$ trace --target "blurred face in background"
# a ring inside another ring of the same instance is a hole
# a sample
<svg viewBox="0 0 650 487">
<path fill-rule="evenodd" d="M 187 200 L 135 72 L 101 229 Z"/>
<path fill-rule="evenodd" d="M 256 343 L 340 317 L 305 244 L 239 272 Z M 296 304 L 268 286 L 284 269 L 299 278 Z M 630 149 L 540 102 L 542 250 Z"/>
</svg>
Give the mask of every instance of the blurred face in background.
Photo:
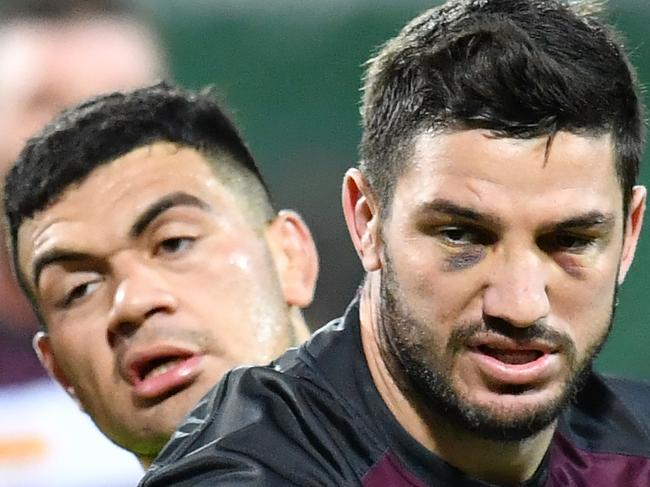
<svg viewBox="0 0 650 487">
<path fill-rule="evenodd" d="M 89 18 L 66 22 L 39 23 L 35 21 L 24 21 L 0 26 L 0 140 L 0 177 L 4 177 L 28 138 L 35 134 L 57 113 L 64 108 L 99 93 L 136 87 L 158 79 L 164 74 L 162 55 L 151 33 L 141 25 L 128 19 L 112 18 Z M 30 307 L 14 282 L 1 235 L 0 237 L 0 323 L 17 328 L 18 333 L 31 334 L 37 329 Z"/>
</svg>

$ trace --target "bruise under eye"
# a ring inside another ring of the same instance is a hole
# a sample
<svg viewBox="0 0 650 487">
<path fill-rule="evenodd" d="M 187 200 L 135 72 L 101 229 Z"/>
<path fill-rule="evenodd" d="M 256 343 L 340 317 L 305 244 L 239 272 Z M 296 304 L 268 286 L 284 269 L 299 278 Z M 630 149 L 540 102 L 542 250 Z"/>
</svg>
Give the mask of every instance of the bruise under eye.
<svg viewBox="0 0 650 487">
<path fill-rule="evenodd" d="M 564 270 L 568 274 L 577 279 L 583 279 L 585 276 L 586 267 L 585 269 L 585 263 L 579 256 L 573 255 L 568 255 L 564 254 L 556 257 L 556 260 L 558 263 Z"/>
<path fill-rule="evenodd" d="M 445 271 L 456 271 L 468 268 L 478 263 L 484 255 L 484 249 L 479 247 L 480 248 L 475 248 L 465 249 L 454 255 L 450 256 L 445 259 Z"/>
</svg>

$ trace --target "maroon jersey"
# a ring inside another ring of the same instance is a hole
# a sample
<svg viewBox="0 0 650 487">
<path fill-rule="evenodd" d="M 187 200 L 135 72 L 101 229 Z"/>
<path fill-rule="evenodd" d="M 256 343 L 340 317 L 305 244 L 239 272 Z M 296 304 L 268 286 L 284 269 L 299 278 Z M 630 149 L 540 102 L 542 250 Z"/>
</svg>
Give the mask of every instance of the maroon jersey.
<svg viewBox="0 0 650 487">
<path fill-rule="evenodd" d="M 417 442 L 399 425 L 382 400 L 373 383 L 362 352 L 358 318 L 358 305 L 355 301 L 342 318 L 324 327 L 303 347 L 289 351 L 270 366 L 235 369 L 201 401 L 172 438 L 141 483 L 141 487 L 196 486 L 309 486 L 416 487 L 434 486 L 479 487 L 495 486 L 470 477 L 433 454 Z M 533 477 L 521 485 L 527 487 L 650 487 L 650 385 L 628 380 L 606 378 L 592 372 L 576 401 L 561 417 L 550 447 Z"/>
</svg>

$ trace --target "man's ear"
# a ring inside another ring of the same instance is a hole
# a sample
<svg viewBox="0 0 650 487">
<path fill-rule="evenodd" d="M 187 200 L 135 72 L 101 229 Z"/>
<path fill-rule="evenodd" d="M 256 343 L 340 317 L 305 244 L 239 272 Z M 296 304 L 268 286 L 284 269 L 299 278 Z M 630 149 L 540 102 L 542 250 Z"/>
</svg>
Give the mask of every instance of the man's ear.
<svg viewBox="0 0 650 487">
<path fill-rule="evenodd" d="M 379 235 L 380 227 L 379 222 L 380 218 L 379 209 L 368 184 L 362 173 L 357 169 L 348 169 L 345 175 L 342 190 L 342 203 L 346 224 L 354 246 L 365 270 L 369 272 L 381 269 L 381 240 Z"/>
<path fill-rule="evenodd" d="M 59 366 L 51 346 L 50 336 L 45 332 L 41 331 L 33 336 L 32 345 L 41 363 L 47 371 L 50 376 L 59 383 L 72 399 L 76 402 L 80 409 L 84 410 L 77 396 L 74 388 L 68 380 L 66 376 Z"/>
<path fill-rule="evenodd" d="M 289 210 L 281 210 L 266 231 L 266 237 L 272 251 L 282 286 L 283 295 L 288 305 L 304 308 L 310 305 L 313 299 L 318 273 L 318 256 L 312 236 L 307 226 L 302 219 L 296 212 Z"/>
<path fill-rule="evenodd" d="M 621 258 L 618 279 L 618 285 L 622 284 L 633 260 L 635 252 L 639 239 L 642 226 L 645 209 L 646 195 L 646 188 L 643 186 L 634 186 L 627 214 Z"/>
</svg>

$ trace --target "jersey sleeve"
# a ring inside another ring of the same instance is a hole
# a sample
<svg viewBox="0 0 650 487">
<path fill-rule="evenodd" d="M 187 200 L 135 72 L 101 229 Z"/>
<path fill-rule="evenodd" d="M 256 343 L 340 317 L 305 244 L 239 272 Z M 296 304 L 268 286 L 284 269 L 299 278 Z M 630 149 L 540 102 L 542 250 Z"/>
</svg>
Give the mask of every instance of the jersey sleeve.
<svg viewBox="0 0 650 487">
<path fill-rule="evenodd" d="M 231 486 L 297 486 L 302 487 L 359 485 L 359 472 L 366 468 L 354 460 L 363 457 L 364 453 L 355 454 L 355 446 L 364 444 L 353 429 L 338 426 L 352 424 L 353 420 L 345 409 L 323 389 L 303 378 L 298 379 L 288 374 L 281 374 L 269 368 L 252 367 L 233 371 L 201 402 L 184 422 L 141 482 L 139 487 L 200 486 L 226 485 Z"/>
<path fill-rule="evenodd" d="M 181 487 L 202 487 L 226 485 L 231 486 L 281 486 L 300 487 L 299 483 L 282 476 L 281 472 L 277 472 L 270 466 L 261 464 L 255 459 L 242 454 L 215 447 L 211 449 L 207 449 L 182 458 L 173 464 L 153 472 L 144 479 L 140 485 L 150 487 L 176 486 Z M 311 485 L 325 485 L 323 484 L 315 483 Z"/>
</svg>

